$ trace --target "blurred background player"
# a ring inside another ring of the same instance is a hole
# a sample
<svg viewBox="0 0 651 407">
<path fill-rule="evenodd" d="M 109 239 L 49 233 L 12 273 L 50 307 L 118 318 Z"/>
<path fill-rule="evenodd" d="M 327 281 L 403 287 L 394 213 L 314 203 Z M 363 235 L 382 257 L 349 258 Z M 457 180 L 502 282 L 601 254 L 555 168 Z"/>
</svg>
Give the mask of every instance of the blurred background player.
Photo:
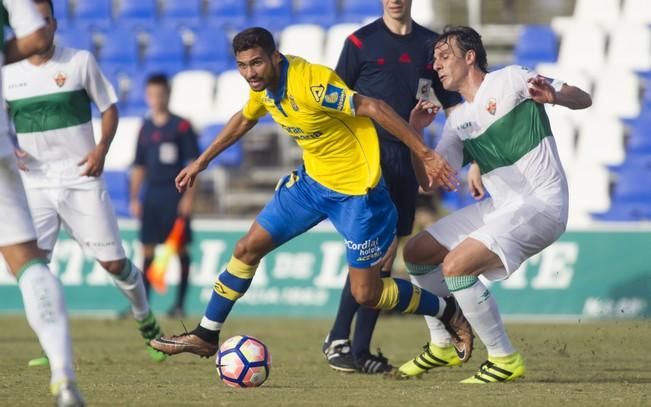
<svg viewBox="0 0 651 407">
<path fill-rule="evenodd" d="M 51 378 L 50 385 L 58 406 L 84 406 L 84 401 L 76 385 L 76 376 L 74 371 L 71 338 L 69 332 L 67 311 L 60 282 L 48 269 L 45 257 L 36 245 L 36 234 L 30 214 L 24 188 L 19 175 L 8 130 L 7 116 L 3 113 L 0 117 L 0 189 L 0 210 L 3 216 L 0 232 L 0 251 L 10 271 L 16 278 L 21 293 L 27 319 L 30 326 L 36 334 L 46 355 L 50 360 Z M 31 1 L 19 0 L 3 0 L 0 4 L 0 20 L 2 27 L 10 26 L 16 36 L 5 43 L 3 38 L 3 53 L 0 57 L 4 63 L 14 63 L 39 52 L 43 52 L 48 47 L 51 35 L 42 18 Z"/>
<path fill-rule="evenodd" d="M 142 273 L 125 255 L 116 218 L 102 176 L 105 158 L 118 124 L 117 98 L 112 87 L 101 72 L 93 56 L 88 51 L 56 46 L 53 41 L 57 25 L 53 12 L 51 0 L 36 0 L 37 9 L 45 20 L 48 45 L 47 49 L 24 60 L 4 67 L 3 74 L 5 79 L 4 96 L 17 134 L 19 164 L 38 238 L 38 248 L 50 256 L 62 225 L 82 247 L 85 253 L 94 258 L 110 273 L 116 285 L 128 300 L 142 336 L 147 342 L 161 335 L 160 328 L 149 306 L 145 293 Z M 91 102 L 101 111 L 101 139 L 95 143 L 91 121 Z M 163 360 L 166 356 L 146 345 L 146 349 L 153 360 Z"/>
<path fill-rule="evenodd" d="M 411 14 L 412 0 L 383 0 L 383 17 L 353 32 L 346 40 L 335 71 L 350 88 L 362 94 L 383 100 L 393 108 L 403 119 L 408 120 L 411 110 L 420 99 L 431 99 L 435 96 L 447 113 L 461 100 L 458 94 L 444 90 L 432 66 L 433 44 L 439 35 L 413 21 Z M 339 309 L 332 328 L 323 346 L 324 355 L 332 368 L 348 372 L 381 373 L 392 369 L 387 359 L 381 355 L 370 354 L 370 345 L 379 310 L 359 306 L 351 292 L 349 278 L 342 291 Z M 390 276 L 399 241 L 412 233 L 419 184 L 412 168 L 410 149 L 401 141 L 374 121 L 379 138 L 382 174 L 398 213 L 397 237 L 382 262 L 381 271 L 382 278 Z M 451 346 L 449 335 L 438 319 L 428 317 L 433 325 L 439 325 L 442 337 L 437 346 L 447 347 L 448 353 L 438 349 L 432 349 L 434 357 L 448 359 L 448 363 L 461 363 Z M 441 296 L 450 295 L 441 278 L 441 285 L 431 292 Z M 439 364 L 425 353 L 422 364 L 428 367 Z M 349 339 L 352 321 L 356 314 L 356 320 L 352 345 Z"/>
<path fill-rule="evenodd" d="M 235 302 L 248 290 L 261 259 L 272 250 L 308 230 L 325 219 L 329 219 L 345 240 L 352 294 L 357 302 L 376 308 L 431 315 L 442 319 L 459 340 L 459 346 L 464 351 L 472 346 L 469 327 L 453 301 L 434 296 L 404 280 L 380 277 L 380 262 L 395 237 L 396 212 L 381 176 L 379 143 L 375 129 L 369 118 L 373 118 L 407 144 L 418 157 L 419 170 L 427 173 L 429 186 L 434 180 L 451 189 L 457 187 L 456 179 L 444 160 L 423 144 L 418 134 L 385 103 L 380 100 L 363 96 L 349 89 L 332 70 L 321 65 L 311 64 L 299 57 L 283 55 L 277 51 L 273 37 L 269 31 L 256 27 L 239 32 L 233 40 L 233 48 L 240 73 L 250 86 L 249 99 L 242 110 L 235 114 L 200 157 L 181 171 L 175 181 L 180 191 L 193 187 L 196 177 L 212 159 L 254 127 L 259 119 L 269 113 L 274 121 L 283 126 L 303 150 L 304 164 L 279 182 L 274 196 L 257 216 L 248 233 L 237 242 L 232 257 L 224 270 L 218 277 L 202 320 L 194 330 L 177 336 L 162 337 L 151 342 L 152 346 L 168 354 L 188 352 L 207 357 L 216 354 L 221 329 Z"/>
<path fill-rule="evenodd" d="M 425 273 L 441 266 L 447 285 L 459 303 L 473 328 L 486 347 L 488 359 L 474 376 L 464 379 L 462 383 L 489 383 L 515 380 L 525 374 L 525 365 L 521 354 L 514 349 L 507 335 L 495 300 L 479 276 L 492 280 L 505 280 L 526 260 L 556 241 L 565 230 L 568 217 L 568 185 L 543 104 L 555 104 L 575 109 L 585 109 L 591 105 L 591 97 L 579 88 L 540 76 L 524 67 L 513 65 L 488 73 L 486 52 L 479 34 L 470 27 L 448 27 L 435 43 L 435 68 L 444 87 L 459 92 L 466 101 L 453 111 L 447 121 L 437 150 L 456 168 L 460 168 L 464 160 L 471 159 L 478 163 L 483 184 L 491 198 L 466 207 L 441 219 L 408 241 L 404 250 L 404 260 Z M 416 128 L 423 128 L 431 122 L 432 115 L 420 104 L 413 113 L 411 123 Z"/>
<path fill-rule="evenodd" d="M 133 216 L 141 220 L 140 239 L 143 245 L 144 262 L 143 269 L 146 274 L 146 282 L 148 295 L 150 290 L 148 271 L 154 259 L 156 245 L 164 242 L 171 231 L 176 219 L 180 216 L 185 218 L 185 230 L 177 251 L 181 269 L 180 282 L 177 289 L 175 302 L 167 314 L 171 317 L 180 317 L 184 315 L 184 302 L 188 287 L 188 280 L 191 261 L 187 246 L 191 239 L 190 221 L 194 196 L 196 188 L 190 188 L 181 194 L 175 189 L 174 179 L 185 165 L 199 156 L 199 151 L 197 137 L 190 123 L 186 120 L 171 113 L 169 109 L 170 87 L 167 77 L 163 74 L 153 74 L 146 80 L 146 101 L 149 108 L 149 116 L 145 120 L 139 133 L 135 159 L 131 175 L 130 206 Z"/>
</svg>

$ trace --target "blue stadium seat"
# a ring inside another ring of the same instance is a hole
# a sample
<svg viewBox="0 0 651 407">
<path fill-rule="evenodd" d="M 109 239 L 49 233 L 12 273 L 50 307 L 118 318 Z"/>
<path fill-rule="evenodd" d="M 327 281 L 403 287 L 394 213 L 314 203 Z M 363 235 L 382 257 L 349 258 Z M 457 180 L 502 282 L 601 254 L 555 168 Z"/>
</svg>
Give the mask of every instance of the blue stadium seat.
<svg viewBox="0 0 651 407">
<path fill-rule="evenodd" d="M 337 23 L 337 0 L 296 0 L 295 7 L 295 23 L 306 24 L 317 24 L 326 28 Z"/>
<path fill-rule="evenodd" d="M 623 171 L 629 168 L 644 171 L 651 171 L 651 154 L 628 154 L 624 163 L 617 170 Z"/>
<path fill-rule="evenodd" d="M 216 166 L 228 167 L 235 168 L 241 166 L 244 160 L 244 154 L 241 141 L 238 141 L 223 152 L 210 162 L 209 167 Z M 220 124 L 213 125 L 209 125 L 202 130 L 198 141 L 199 147 L 202 152 L 209 146 L 219 132 L 224 126 Z"/>
<path fill-rule="evenodd" d="M 113 70 L 109 71 L 105 70 L 102 67 L 102 72 L 111 84 L 113 87 L 118 97 L 118 103 L 120 108 L 120 103 L 125 101 L 126 95 L 122 88 L 121 83 L 121 72 Z"/>
<path fill-rule="evenodd" d="M 650 77 L 646 82 L 646 84 L 642 100 L 641 113 L 642 114 L 651 115 L 651 74 Z"/>
<path fill-rule="evenodd" d="M 619 202 L 634 201 L 647 201 L 651 206 L 651 170 L 630 169 L 623 171 L 618 174 L 618 179 L 613 192 L 613 201 Z"/>
<path fill-rule="evenodd" d="M 145 94 L 146 82 L 151 72 L 146 72 L 142 71 L 133 72 L 129 77 L 130 85 L 126 99 L 124 115 L 127 116 L 142 116 L 147 112 L 148 108 L 145 101 Z"/>
<path fill-rule="evenodd" d="M 164 24 L 177 27 L 182 26 L 196 28 L 200 26 L 202 14 L 202 0 L 166 0 L 161 14 Z"/>
<path fill-rule="evenodd" d="M 278 32 L 283 28 L 293 23 L 293 19 L 292 0 L 255 0 L 253 4 L 252 13 L 252 25 L 264 27 L 273 32 Z"/>
<path fill-rule="evenodd" d="M 631 136 L 643 136 L 651 133 L 651 114 L 646 114 L 642 111 L 639 116 L 633 119 L 629 120 L 625 122 L 629 128 Z M 650 109 L 647 113 L 651 113 Z"/>
<path fill-rule="evenodd" d="M 165 73 L 172 76 L 185 68 L 185 48 L 179 32 L 172 28 L 160 28 L 153 31 L 149 38 L 149 42 L 144 55 L 144 62 L 146 70 L 150 72 L 156 71 Z"/>
<path fill-rule="evenodd" d="M 204 25 L 195 32 L 195 39 L 191 49 L 189 67 L 191 69 L 204 70 L 208 70 L 217 74 L 234 67 L 232 52 L 228 37 L 225 31 L 216 26 L 208 25 Z"/>
<path fill-rule="evenodd" d="M 110 65 L 112 70 L 131 70 L 139 64 L 139 49 L 137 39 L 135 34 L 127 28 L 119 26 L 114 26 L 111 30 L 107 31 L 103 37 L 103 42 L 100 51 L 100 57 L 99 59 L 103 66 Z"/>
<path fill-rule="evenodd" d="M 248 1 L 236 0 L 209 0 L 208 7 L 208 19 L 211 24 L 230 30 L 234 30 L 238 31 L 249 25 L 249 16 L 247 6 Z"/>
<path fill-rule="evenodd" d="M 626 155 L 626 159 L 622 164 L 611 166 L 609 166 L 609 171 L 617 176 L 622 173 L 636 171 L 642 172 L 645 171 L 651 171 L 651 153 L 637 153 L 633 152 Z"/>
<path fill-rule="evenodd" d="M 651 154 L 651 109 L 647 114 L 643 110 L 637 118 L 626 122 L 628 126 L 630 134 L 627 143 L 627 154 Z"/>
<path fill-rule="evenodd" d="M 342 11 L 339 22 L 361 22 L 369 17 L 380 17 L 383 13 L 381 2 L 377 0 L 346 0 L 342 2 Z"/>
<path fill-rule="evenodd" d="M 611 206 L 606 213 L 593 214 L 594 219 L 605 221 L 628 221 L 651 220 L 651 168 L 638 168 L 629 167 L 617 173 L 617 181 L 614 187 Z"/>
<path fill-rule="evenodd" d="M 520 34 L 515 47 L 515 62 L 520 65 L 529 67 L 533 67 L 542 62 L 553 62 L 557 60 L 558 48 L 558 42 L 555 34 L 549 26 L 537 25 L 524 26 Z"/>
<path fill-rule="evenodd" d="M 77 0 L 76 3 L 74 15 L 74 23 L 79 27 L 85 29 L 91 29 L 95 31 L 101 31 L 109 29 L 112 24 L 112 0 Z"/>
<path fill-rule="evenodd" d="M 53 0 L 53 5 L 54 15 L 57 21 L 58 27 L 60 29 L 67 29 L 70 25 L 70 9 L 68 0 Z"/>
<path fill-rule="evenodd" d="M 122 0 L 119 2 L 120 6 L 117 12 L 116 20 L 121 24 L 132 28 L 136 28 L 140 30 L 150 30 L 155 26 L 157 18 L 157 7 L 156 0 Z"/>
<path fill-rule="evenodd" d="M 651 204 L 647 201 L 626 201 L 624 202 L 613 202 L 611 206 L 607 212 L 598 214 L 592 214 L 592 217 L 597 220 L 604 221 L 634 221 L 651 220 Z"/>
<path fill-rule="evenodd" d="M 55 39 L 55 44 L 66 47 L 87 50 L 94 53 L 95 51 L 95 46 L 92 40 L 91 34 L 81 29 L 76 29 L 72 28 L 64 29 L 59 28 L 56 32 Z"/>
<path fill-rule="evenodd" d="M 129 174 L 125 171 L 104 171 L 103 176 L 110 197 L 117 216 L 120 217 L 131 217 L 129 206 Z"/>
<path fill-rule="evenodd" d="M 627 154 L 651 154 L 651 134 L 647 133 L 632 133 L 627 143 Z"/>
</svg>

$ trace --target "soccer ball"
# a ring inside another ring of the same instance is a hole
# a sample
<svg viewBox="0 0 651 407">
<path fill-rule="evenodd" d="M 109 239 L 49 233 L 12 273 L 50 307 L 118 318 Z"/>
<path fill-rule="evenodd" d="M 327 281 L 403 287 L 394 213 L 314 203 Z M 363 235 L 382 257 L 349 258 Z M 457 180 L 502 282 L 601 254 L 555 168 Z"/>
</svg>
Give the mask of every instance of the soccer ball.
<svg viewBox="0 0 651 407">
<path fill-rule="evenodd" d="M 258 339 L 248 336 L 243 335 L 231 337 L 222 344 L 217 355 L 216 364 L 219 377 L 224 384 L 231 387 L 256 387 L 261 385 L 265 382 L 269 375 L 271 364 L 271 356 L 266 346 Z"/>
</svg>

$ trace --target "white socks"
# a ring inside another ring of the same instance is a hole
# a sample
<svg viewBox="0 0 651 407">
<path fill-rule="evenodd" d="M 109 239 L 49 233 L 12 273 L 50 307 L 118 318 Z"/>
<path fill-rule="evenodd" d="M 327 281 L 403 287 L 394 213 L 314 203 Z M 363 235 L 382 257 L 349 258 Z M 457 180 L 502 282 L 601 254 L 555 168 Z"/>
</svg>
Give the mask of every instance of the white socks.
<svg viewBox="0 0 651 407">
<path fill-rule="evenodd" d="M 515 352 L 506 333 L 499 311 L 496 301 L 487 288 L 480 280 L 474 277 L 475 281 L 471 286 L 454 291 L 454 284 L 450 284 L 450 286 L 457 301 L 461 307 L 465 316 L 479 337 L 486 347 L 489 356 L 500 357 L 509 355 Z M 447 278 L 449 284 L 451 279 L 461 279 L 468 276 Z"/>
<path fill-rule="evenodd" d="M 51 370 L 51 383 L 57 383 L 65 380 L 76 381 L 73 365 L 71 339 L 69 333 L 67 313 L 61 283 L 41 261 L 33 261 L 25 265 L 19 276 L 18 284 L 21 292 L 28 323 L 35 332 L 43 349 L 48 357 Z"/>
<path fill-rule="evenodd" d="M 211 331 L 220 331 L 223 324 L 223 323 L 215 321 L 209 319 L 205 316 L 203 316 L 201 321 L 199 325 L 202 327 Z"/>
<path fill-rule="evenodd" d="M 424 274 L 410 274 L 412 283 L 440 297 L 446 297 L 450 295 L 447 285 L 442 274 L 441 267 L 439 266 Z M 443 324 L 438 318 L 431 316 L 423 316 L 430 332 L 430 343 L 440 347 L 446 347 L 452 344 L 449 332 L 445 328 Z"/>
<path fill-rule="evenodd" d="M 145 290 L 143 278 L 144 278 L 143 274 L 130 260 L 126 259 L 125 267 L 120 275 L 115 275 L 111 274 L 114 280 L 116 285 L 122 292 L 131 304 L 133 316 L 135 320 L 140 321 L 144 320 L 148 315 L 150 309 Z"/>
</svg>

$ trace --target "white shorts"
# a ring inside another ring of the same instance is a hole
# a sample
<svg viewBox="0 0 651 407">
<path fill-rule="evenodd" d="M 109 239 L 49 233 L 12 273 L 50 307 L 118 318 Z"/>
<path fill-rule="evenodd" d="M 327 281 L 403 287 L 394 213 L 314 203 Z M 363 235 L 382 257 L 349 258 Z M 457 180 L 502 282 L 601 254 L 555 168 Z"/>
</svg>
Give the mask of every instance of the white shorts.
<svg viewBox="0 0 651 407">
<path fill-rule="evenodd" d="M 544 213 L 539 209 L 521 202 L 516 204 L 495 208 L 491 199 L 487 199 L 457 211 L 443 218 L 426 229 L 440 243 L 450 251 L 468 237 L 480 241 L 502 261 L 503 267 L 486 272 L 482 275 L 490 280 L 500 280 L 508 278 L 527 259 L 536 254 L 557 240 L 565 230 L 565 224 L 559 223 L 552 215 Z"/>
<path fill-rule="evenodd" d="M 80 245 L 86 255 L 101 261 L 119 260 L 126 257 L 122 244 L 116 217 L 108 193 L 104 188 L 88 189 L 54 188 L 31 188 L 26 191 L 30 209 L 38 237 L 38 247 L 49 252 L 53 250 L 61 225 Z"/>
<path fill-rule="evenodd" d="M 6 246 L 31 241 L 36 239 L 36 233 L 32 221 L 24 188 L 13 156 L 9 155 L 0 158 L 0 246 Z"/>
</svg>

